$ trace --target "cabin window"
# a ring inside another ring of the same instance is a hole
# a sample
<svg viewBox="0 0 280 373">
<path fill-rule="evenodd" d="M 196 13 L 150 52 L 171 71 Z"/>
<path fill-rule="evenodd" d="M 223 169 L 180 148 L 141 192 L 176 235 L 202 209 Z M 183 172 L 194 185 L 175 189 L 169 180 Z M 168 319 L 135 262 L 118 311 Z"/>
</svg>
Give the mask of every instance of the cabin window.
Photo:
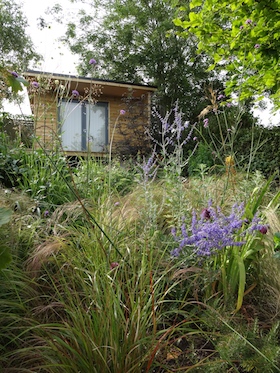
<svg viewBox="0 0 280 373">
<path fill-rule="evenodd" d="M 61 102 L 59 109 L 59 116 L 61 139 L 64 150 L 73 151 L 105 152 L 108 144 L 108 103 L 104 103 L 100 102 L 95 104 L 90 104 L 86 102 L 72 101 L 70 102 L 65 100 Z"/>
</svg>

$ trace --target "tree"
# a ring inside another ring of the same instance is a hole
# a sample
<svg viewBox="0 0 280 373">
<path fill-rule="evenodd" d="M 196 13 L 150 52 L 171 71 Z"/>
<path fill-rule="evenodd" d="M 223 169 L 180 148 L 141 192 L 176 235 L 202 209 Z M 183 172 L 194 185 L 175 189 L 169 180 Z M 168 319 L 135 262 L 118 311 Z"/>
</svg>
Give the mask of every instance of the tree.
<svg viewBox="0 0 280 373">
<path fill-rule="evenodd" d="M 19 5 L 13 0 L 0 0 L 0 107 L 2 99 L 11 97 L 13 91 L 16 92 L 21 88 L 20 83 L 15 73 L 11 74 L 14 71 L 24 71 L 32 60 L 38 60 L 40 57 L 35 51 L 31 38 L 26 33 L 27 21 L 23 14 Z M 12 86 L 12 92 L 7 88 Z"/>
<path fill-rule="evenodd" d="M 204 98 L 205 88 L 213 78 L 213 74 L 205 71 L 209 60 L 204 54 L 196 55 L 196 42 L 194 37 L 183 39 L 178 37 L 173 21 L 175 10 L 165 0 L 155 0 L 151 1 L 145 0 L 105 0 L 91 6 L 100 11 L 101 4 L 104 6 L 103 17 L 86 11 L 80 12 L 79 23 L 70 22 L 64 40 L 70 47 L 71 51 L 82 56 L 79 72 L 84 75 L 90 73 L 91 68 L 88 62 L 91 58 L 95 58 L 98 62 L 96 71 L 97 77 L 139 83 L 147 83 L 158 86 L 157 99 L 158 107 L 168 111 L 178 99 L 179 105 L 186 114 L 188 119 L 195 121 L 204 104 Z"/>
<path fill-rule="evenodd" d="M 177 6 L 177 16 L 174 22 L 177 27 L 181 27 L 180 35 L 187 38 L 196 36 L 198 43 L 197 54 L 204 52 L 214 59 L 214 63 L 209 68 L 226 72 L 227 78 L 227 86 L 226 93 L 236 93 L 241 100 L 246 99 L 253 95 L 261 96 L 267 94 L 274 102 L 276 107 L 280 107 L 280 66 L 279 62 L 280 48 L 280 0 L 192 0 L 187 7 L 185 1 L 174 0 L 173 5 Z"/>
</svg>

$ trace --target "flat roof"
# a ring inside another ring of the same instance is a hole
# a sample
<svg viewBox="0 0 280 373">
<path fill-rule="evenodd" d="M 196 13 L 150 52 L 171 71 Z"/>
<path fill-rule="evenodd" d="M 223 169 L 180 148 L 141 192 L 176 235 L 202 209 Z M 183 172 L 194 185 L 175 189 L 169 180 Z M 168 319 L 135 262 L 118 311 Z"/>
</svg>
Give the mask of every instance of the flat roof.
<svg viewBox="0 0 280 373">
<path fill-rule="evenodd" d="M 104 85 L 117 86 L 119 87 L 124 86 L 128 87 L 129 86 L 140 89 L 142 89 L 150 91 L 156 91 L 157 87 L 155 86 L 144 84 L 119 81 L 89 77 L 78 76 L 78 75 L 63 74 L 47 72 L 34 70 L 28 70 L 22 75 L 32 76 L 36 76 L 43 75 L 50 76 L 55 78 L 59 78 L 63 80 L 69 80 L 69 79 L 74 82 L 82 82 L 86 83 L 95 82 Z"/>
</svg>

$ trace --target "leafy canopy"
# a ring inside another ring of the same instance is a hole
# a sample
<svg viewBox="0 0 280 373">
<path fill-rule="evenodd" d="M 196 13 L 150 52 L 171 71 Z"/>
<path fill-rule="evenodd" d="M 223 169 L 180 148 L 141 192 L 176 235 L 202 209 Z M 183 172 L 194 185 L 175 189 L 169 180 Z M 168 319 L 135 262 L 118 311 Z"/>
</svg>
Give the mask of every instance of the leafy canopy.
<svg viewBox="0 0 280 373">
<path fill-rule="evenodd" d="M 37 61 L 40 57 L 35 50 L 31 39 L 26 32 L 27 25 L 28 26 L 26 18 L 23 14 L 20 6 L 13 0 L 0 0 L 0 103 L 3 98 L 8 98 L 11 96 L 11 92 L 8 88 L 8 86 L 12 87 L 12 91 L 16 93 L 21 89 L 20 78 L 16 78 L 15 76 L 11 75 L 10 71 L 24 71 L 32 60 Z"/>
<path fill-rule="evenodd" d="M 71 51 L 81 56 L 81 63 L 78 71 L 83 74 L 89 74 L 91 67 L 88 62 L 92 58 L 96 59 L 98 63 L 94 74 L 102 78 L 156 85 L 158 89 L 157 96 L 159 106 L 169 109 L 173 106 L 174 102 L 179 99 L 180 105 L 189 118 L 194 117 L 202 110 L 197 108 L 199 103 L 204 107 L 201 99 L 204 95 L 205 89 L 213 73 L 206 72 L 207 64 L 207 58 L 202 55 L 196 56 L 196 42 L 194 36 L 187 39 L 179 38 L 176 32 L 180 30 L 172 23 L 175 16 L 175 10 L 166 0 L 155 0 L 151 1 L 141 0 L 105 0 L 95 3 L 91 2 L 93 12 L 80 11 L 79 22 L 68 22 L 67 33 L 64 40 L 70 47 Z M 97 8 L 99 15 L 93 13 Z"/>
<path fill-rule="evenodd" d="M 198 53 L 205 52 L 214 59 L 214 63 L 210 66 L 210 69 L 218 68 L 227 74 L 228 81 L 227 86 L 227 93 L 237 92 L 241 100 L 254 95 L 262 96 L 267 93 L 278 108 L 280 105 L 280 66 L 279 62 L 280 50 L 280 0 L 192 0 L 187 8 L 180 0 L 174 0 L 173 5 L 177 6 L 177 17 L 174 21 L 175 25 L 182 28 L 181 36 L 188 37 L 195 35 L 198 40 Z"/>
</svg>

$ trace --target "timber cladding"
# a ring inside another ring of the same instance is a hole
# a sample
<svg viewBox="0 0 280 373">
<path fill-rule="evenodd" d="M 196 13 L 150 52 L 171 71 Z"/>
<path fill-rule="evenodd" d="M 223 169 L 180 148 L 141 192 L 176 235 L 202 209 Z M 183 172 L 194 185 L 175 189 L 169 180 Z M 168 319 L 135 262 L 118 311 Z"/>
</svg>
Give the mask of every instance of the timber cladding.
<svg viewBox="0 0 280 373">
<path fill-rule="evenodd" d="M 28 91 L 32 112 L 34 116 L 34 129 L 35 135 L 39 140 L 41 146 L 48 150 L 55 150 L 60 146 L 69 154 L 74 155 L 89 151 L 95 155 L 108 154 L 109 150 L 112 154 L 127 155 L 133 155 L 149 151 L 149 141 L 146 134 L 146 130 L 150 126 L 151 106 L 151 96 L 157 88 L 148 86 L 85 78 L 29 71 L 24 76 L 30 83 Z M 88 116 L 90 111 L 94 112 L 90 130 L 84 125 L 79 122 L 84 121 L 83 115 Z M 79 135 L 82 139 L 72 140 L 70 135 L 82 126 Z M 63 109 L 67 110 L 67 119 L 62 116 Z M 95 147 L 89 144 L 90 141 L 95 142 Z M 76 111 L 81 108 L 81 115 Z M 96 124 L 95 121 L 101 122 Z"/>
</svg>

